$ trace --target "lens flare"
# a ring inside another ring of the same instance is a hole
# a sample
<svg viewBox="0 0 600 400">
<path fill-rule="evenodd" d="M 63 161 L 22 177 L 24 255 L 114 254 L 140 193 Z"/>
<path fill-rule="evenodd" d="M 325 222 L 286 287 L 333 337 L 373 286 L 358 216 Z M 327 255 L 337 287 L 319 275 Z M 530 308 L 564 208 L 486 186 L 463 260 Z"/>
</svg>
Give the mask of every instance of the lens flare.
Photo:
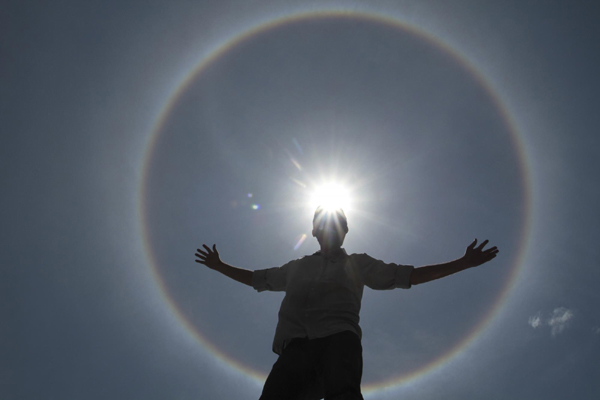
<svg viewBox="0 0 600 400">
<path fill-rule="evenodd" d="M 298 240 L 296 245 L 294 246 L 294 250 L 298 250 L 305 240 L 307 236 L 306 234 L 302 234 L 301 236 L 300 234 L 299 240 Z"/>
</svg>

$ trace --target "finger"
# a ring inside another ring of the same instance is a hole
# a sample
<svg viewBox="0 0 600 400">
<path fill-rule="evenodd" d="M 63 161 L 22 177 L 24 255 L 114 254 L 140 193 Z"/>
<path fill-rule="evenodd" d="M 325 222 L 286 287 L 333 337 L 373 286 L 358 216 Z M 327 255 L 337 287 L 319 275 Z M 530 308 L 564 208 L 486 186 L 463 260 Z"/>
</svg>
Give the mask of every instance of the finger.
<svg viewBox="0 0 600 400">
<path fill-rule="evenodd" d="M 203 243 L 203 247 L 206 249 L 209 254 L 213 252 L 212 251 L 209 247 L 204 244 Z"/>
<path fill-rule="evenodd" d="M 494 247 L 487 249 L 482 253 L 487 253 L 498 252 L 497 246 L 496 248 L 494 245 Z"/>
<path fill-rule="evenodd" d="M 489 241 L 490 240 L 484 240 L 476 249 L 476 250 L 480 250 L 481 251 Z"/>
<path fill-rule="evenodd" d="M 198 252 L 206 256 L 209 255 L 207 253 L 199 249 L 197 249 Z"/>
<path fill-rule="evenodd" d="M 213 244 L 213 250 L 218 256 L 218 252 L 216 248 L 216 244 Z"/>
<path fill-rule="evenodd" d="M 477 239 L 473 239 L 475 240 L 468 246 L 468 249 L 472 250 L 476 244 L 477 243 Z"/>
<path fill-rule="evenodd" d="M 207 264 L 203 261 L 195 260 L 195 262 L 205 265 Z"/>
<path fill-rule="evenodd" d="M 197 255 L 195 256 L 203 260 L 207 259 L 207 256 L 198 254 L 194 254 Z"/>
</svg>

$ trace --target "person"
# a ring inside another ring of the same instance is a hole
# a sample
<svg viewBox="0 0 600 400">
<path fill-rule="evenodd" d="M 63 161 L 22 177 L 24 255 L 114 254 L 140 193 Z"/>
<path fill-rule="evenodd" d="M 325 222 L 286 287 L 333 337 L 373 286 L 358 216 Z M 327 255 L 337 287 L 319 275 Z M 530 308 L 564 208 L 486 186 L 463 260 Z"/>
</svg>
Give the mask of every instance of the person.
<svg viewBox="0 0 600 400">
<path fill-rule="evenodd" d="M 328 400 L 363 399 L 361 392 L 362 362 L 361 330 L 359 326 L 359 314 L 364 285 L 376 290 L 405 288 L 431 281 L 486 263 L 496 257 L 499 250 L 495 246 L 484 250 L 488 239 L 477 246 L 477 238 L 470 244 L 461 258 L 441 264 L 418 267 L 383 262 L 364 254 L 349 254 L 341 247 L 349 230 L 346 216 L 341 209 L 329 211 L 319 206 L 314 214 L 312 235 L 318 240 L 320 251 L 290 262 L 280 267 L 251 271 L 229 265 L 222 261 L 215 245 L 211 248 L 204 244 L 202 249 L 197 249 L 195 261 L 259 291 L 286 291 L 285 296 L 281 304 L 272 350 L 279 356 L 266 380 L 260 400 L 323 399 Z"/>
</svg>

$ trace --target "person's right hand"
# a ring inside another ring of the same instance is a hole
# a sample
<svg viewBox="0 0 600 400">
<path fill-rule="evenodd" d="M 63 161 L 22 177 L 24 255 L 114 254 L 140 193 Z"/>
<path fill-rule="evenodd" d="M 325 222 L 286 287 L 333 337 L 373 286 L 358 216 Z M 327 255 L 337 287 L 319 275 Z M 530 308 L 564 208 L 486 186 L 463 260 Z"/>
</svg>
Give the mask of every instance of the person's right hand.
<svg viewBox="0 0 600 400">
<path fill-rule="evenodd" d="M 194 260 L 198 263 L 203 264 L 212 269 L 215 269 L 223 263 L 220 259 L 219 254 L 216 248 L 216 244 L 214 244 L 212 251 L 207 245 L 203 244 L 205 251 L 198 249 L 195 255 L 198 259 Z"/>
</svg>

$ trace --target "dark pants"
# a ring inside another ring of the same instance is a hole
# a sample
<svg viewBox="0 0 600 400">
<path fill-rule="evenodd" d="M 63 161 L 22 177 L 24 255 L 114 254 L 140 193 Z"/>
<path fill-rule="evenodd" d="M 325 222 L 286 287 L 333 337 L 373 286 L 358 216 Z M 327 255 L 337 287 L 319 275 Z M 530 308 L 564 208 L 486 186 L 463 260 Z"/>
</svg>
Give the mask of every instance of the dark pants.
<svg viewBox="0 0 600 400">
<path fill-rule="evenodd" d="M 360 389 L 360 385 L 362 374 L 362 347 L 360 339 L 354 332 L 345 331 L 327 337 L 310 340 L 306 338 L 293 340 L 285 348 L 273 367 L 265 383 L 260 400 L 313 400 L 325 398 L 325 400 L 347 400 L 363 399 Z"/>
</svg>

